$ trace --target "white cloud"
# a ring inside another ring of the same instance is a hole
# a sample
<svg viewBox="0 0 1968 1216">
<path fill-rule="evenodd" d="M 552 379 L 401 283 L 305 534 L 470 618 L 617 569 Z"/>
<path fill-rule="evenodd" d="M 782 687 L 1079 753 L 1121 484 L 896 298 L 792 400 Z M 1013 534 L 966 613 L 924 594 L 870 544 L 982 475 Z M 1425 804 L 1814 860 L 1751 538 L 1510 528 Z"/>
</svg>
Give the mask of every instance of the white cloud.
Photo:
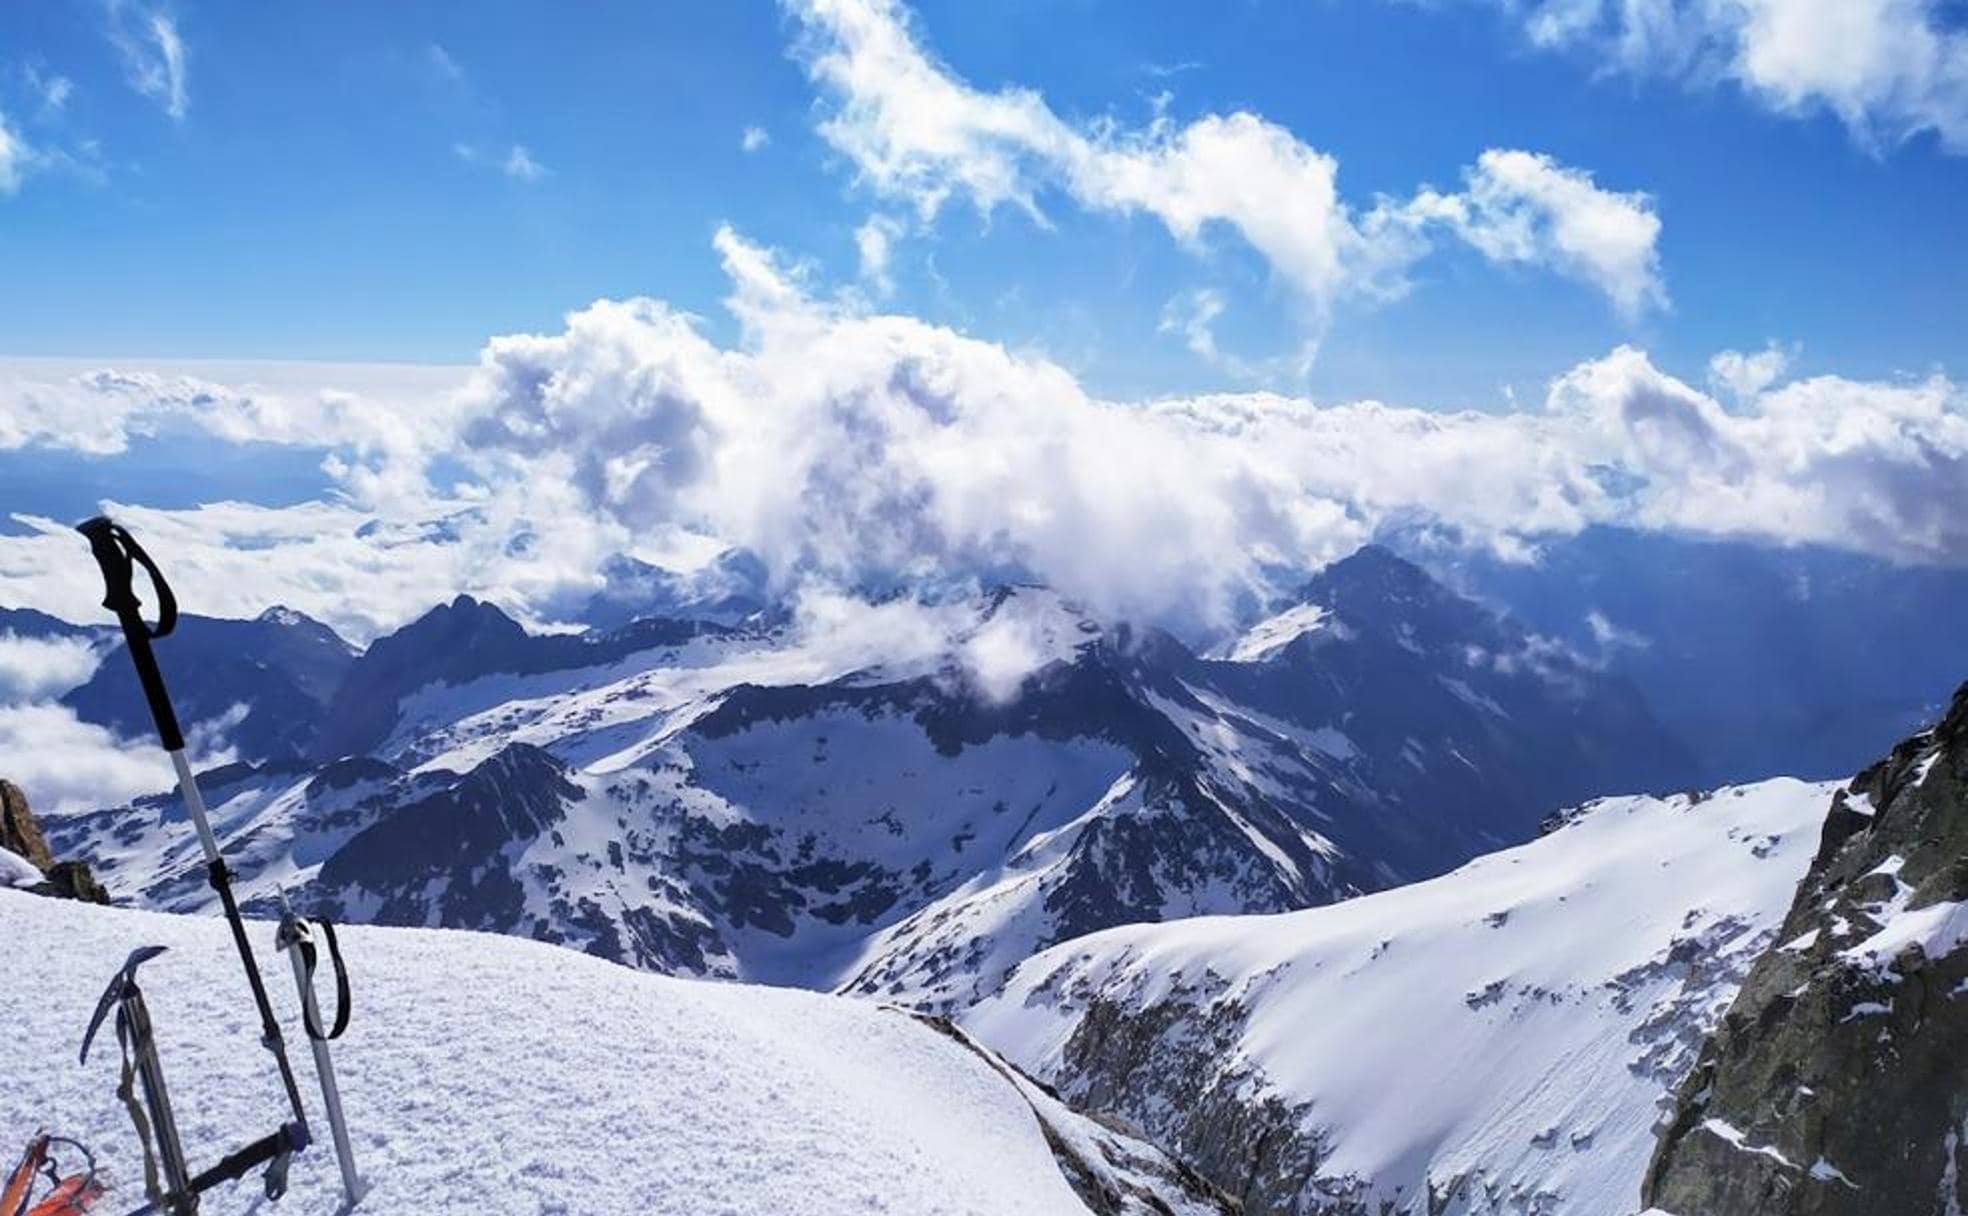
<svg viewBox="0 0 1968 1216">
<path fill-rule="evenodd" d="M 124 739 L 99 726 L 80 721 L 68 708 L 47 703 L 0 705 L 0 756 L 7 757 L 7 777 L 21 788 L 36 812 L 74 812 L 112 805 L 173 788 L 175 778 L 169 761 L 154 741 Z M 195 724 L 187 729 L 187 746 L 196 767 L 208 767 L 237 759 L 223 737 L 234 721 Z"/>
<path fill-rule="evenodd" d="M 1952 153 L 1968 152 L 1968 33 L 1949 21 L 1950 0 L 1549 0 L 1525 5 L 1513 0 L 1495 0 L 1505 11 L 1521 16 L 1531 41 L 1544 47 L 1585 47 L 1615 69 L 1635 74 L 1666 74 L 1697 82 L 1729 78 L 1769 110 L 1792 116 L 1827 110 L 1836 115 L 1862 144 L 1877 149 L 1932 130 Z"/>
<path fill-rule="evenodd" d="M 888 216 L 871 216 L 854 233 L 857 252 L 860 278 L 880 296 L 887 296 L 893 293 L 894 283 L 889 267 L 894 243 L 903 232 L 902 225 Z"/>
<path fill-rule="evenodd" d="M 1719 352 L 1709 360 L 1709 378 L 1712 383 L 1739 399 L 1753 398 L 1778 381 L 1788 369 L 1791 356 L 1787 351 L 1772 343 L 1762 351 L 1750 354 L 1732 350 Z"/>
<path fill-rule="evenodd" d="M 550 171 L 534 159 L 528 148 L 524 145 L 513 144 L 500 168 L 509 177 L 528 182 L 537 181 L 546 176 Z"/>
<path fill-rule="evenodd" d="M 741 135 L 740 145 L 742 150 L 747 153 L 756 153 L 770 144 L 770 135 L 763 127 L 753 125 L 745 127 Z"/>
<path fill-rule="evenodd" d="M 1599 189 L 1588 172 L 1562 166 L 1546 155 L 1516 150 L 1491 149 L 1484 152 L 1467 176 L 1465 193 L 1444 196 L 1425 191 L 1409 206 L 1419 219 L 1443 222 L 1493 262 L 1543 265 L 1594 285 L 1628 317 L 1667 303 L 1656 247 L 1661 227 L 1648 195 Z"/>
<path fill-rule="evenodd" d="M 274 509 L 225 502 L 186 512 L 114 504 L 204 611 L 243 616 L 285 602 L 362 639 L 463 590 L 551 619 L 586 598 L 607 555 L 742 546 L 758 554 L 780 588 L 803 591 L 1018 577 L 1048 583 L 1097 612 L 1182 626 L 1221 619 L 1393 524 L 1439 522 L 1507 554 L 1595 524 L 1841 546 L 1902 561 L 1968 563 L 1968 390 L 1938 374 L 1917 380 L 1787 379 L 1777 364 L 1737 380 L 1731 409 L 1625 346 L 1556 377 L 1541 408 L 1509 413 L 1442 413 L 1370 402 L 1325 405 L 1266 391 L 1131 403 L 1095 398 L 1059 365 L 912 318 L 857 309 L 726 228 L 717 235 L 741 338 L 715 342 L 699 320 L 657 300 L 600 301 L 569 315 L 561 332 L 494 338 L 464 388 L 429 410 L 405 409 L 375 389 L 334 398 L 225 385 L 217 374 L 191 390 L 170 375 L 122 371 L 114 383 L 168 399 L 156 408 L 230 438 L 318 444 L 317 426 L 346 437 L 351 460 L 365 432 L 378 489 L 351 475 L 348 500 Z M 79 620 L 99 620 L 91 571 L 67 525 L 25 517 L 27 535 L 0 535 L 0 581 L 11 602 Z M 102 419 L 69 416 L 78 441 L 102 446 L 150 406 Z M 467 485 L 440 493 L 425 481 L 434 451 L 470 469 Z"/>
<path fill-rule="evenodd" d="M 85 639 L 22 637 L 10 632 L 0 631 L 0 704 L 28 702 L 55 697 L 86 682 L 94 672 L 100 657 L 94 647 Z"/>
<path fill-rule="evenodd" d="M 0 196 L 17 192 L 28 170 L 31 150 L 9 124 L 4 113 L 0 113 Z"/>
<path fill-rule="evenodd" d="M 1056 188 L 1091 210 L 1154 216 L 1181 244 L 1200 252 L 1216 228 L 1236 233 L 1307 303 L 1315 329 L 1336 301 L 1349 297 L 1389 299 L 1406 290 L 1405 270 L 1427 248 L 1423 227 L 1405 207 L 1387 203 L 1358 216 L 1338 194 L 1337 161 L 1276 124 L 1250 112 L 1206 115 L 1183 126 L 1162 114 L 1134 129 L 1111 118 L 1077 127 L 1058 116 L 1038 92 L 1017 86 L 990 92 L 974 88 L 929 54 L 897 0 L 788 0 L 806 31 L 797 53 L 830 100 L 820 133 L 855 165 L 866 185 L 882 195 L 909 201 L 927 222 L 953 197 L 965 197 L 984 213 L 1011 204 L 1043 224 L 1040 191 Z M 1580 275 L 1627 304 L 1636 272 L 1654 283 L 1652 234 L 1659 227 L 1642 196 L 1601 193 L 1584 174 L 1533 156 L 1543 174 L 1513 174 L 1515 161 L 1477 170 L 1475 182 L 1496 188 L 1492 203 L 1466 199 L 1463 210 L 1489 222 L 1452 227 L 1466 236 L 1511 221 L 1521 233 L 1515 258 Z M 1629 221 L 1614 232 L 1611 219 Z"/>
<path fill-rule="evenodd" d="M 189 109 L 186 85 L 186 49 L 173 17 L 165 8 L 138 0 L 109 0 L 107 34 L 122 60 L 127 81 L 134 90 L 158 102 L 174 121 L 182 121 Z"/>
</svg>

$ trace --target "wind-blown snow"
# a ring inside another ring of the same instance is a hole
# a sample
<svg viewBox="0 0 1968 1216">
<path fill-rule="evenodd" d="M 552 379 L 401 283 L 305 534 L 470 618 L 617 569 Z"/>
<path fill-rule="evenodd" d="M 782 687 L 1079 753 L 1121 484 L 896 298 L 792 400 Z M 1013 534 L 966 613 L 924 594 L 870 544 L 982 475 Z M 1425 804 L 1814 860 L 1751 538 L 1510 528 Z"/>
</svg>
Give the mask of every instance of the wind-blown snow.
<svg viewBox="0 0 1968 1216">
<path fill-rule="evenodd" d="M 1834 784 L 1779 779 L 1695 799 L 1606 798 L 1545 839 L 1479 859 L 1442 878 L 1322 908 L 1276 916 L 1201 919 L 1117 929 L 1060 945 L 1023 963 L 1002 994 L 979 1004 L 963 1020 L 979 1038 L 1075 1097 L 1073 1033 L 1095 999 L 1138 1010 L 1164 1000 L 1197 1003 L 1184 1021 L 1243 1005 L 1236 1050 L 1199 1068 L 1255 1071 L 1255 1084 L 1292 1106 L 1310 1101 L 1307 1128 L 1332 1137 L 1320 1177 L 1366 1179 L 1383 1198 L 1471 1178 L 1462 1203 L 1477 1204 L 1484 1189 L 1542 1200 L 1538 1213 L 1606 1216 L 1635 1211 L 1658 1101 L 1685 1072 L 1705 1032 L 1728 1006 L 1749 963 L 1771 944 L 1814 849 Z M 1168 1144 L 1176 1126 L 1155 1126 L 1152 1094 L 1125 1110 Z M 1163 1045 L 1180 1048 L 1180 1020 Z"/>
<path fill-rule="evenodd" d="M 870 1005 L 805 993 L 658 978 L 538 943 L 462 932 L 349 928 L 342 933 L 355 988 L 355 1019 L 335 1051 L 359 1163 L 376 1188 L 359 1210 L 370 1215 L 454 1213 L 897 1214 L 1085 1213 L 1054 1161 L 1029 1102 L 983 1059 L 914 1019 Z M 171 948 L 141 971 L 172 1095 L 194 1170 L 272 1130 L 284 1111 L 271 1060 L 260 1050 L 248 992 L 222 921 L 101 908 L 0 890 L 0 938 L 10 954 L 0 1013 L 0 1153 L 14 1151 L 39 1126 L 89 1143 L 114 1185 L 117 1211 L 141 1198 L 140 1153 L 115 1089 L 114 1041 L 80 1067 L 74 1054 L 100 989 L 135 945 L 158 943 Z M 333 1155 L 325 1145 L 296 1159 L 290 1193 L 277 1210 L 290 1216 L 335 1212 L 339 1198 Z M 299 1025 L 284 960 L 271 956 L 272 924 L 249 926 L 277 1009 L 291 1033 Z M 262 1209 L 256 1177 L 212 1196 L 202 1210 L 217 1215 Z M 304 1044 L 289 1046 L 311 1099 L 318 1098 Z"/>
<path fill-rule="evenodd" d="M 1226 657 L 1235 662 L 1256 662 L 1270 657 L 1301 636 L 1320 628 L 1329 612 L 1323 605 L 1304 602 L 1264 620 L 1253 626 L 1229 646 Z"/>
</svg>

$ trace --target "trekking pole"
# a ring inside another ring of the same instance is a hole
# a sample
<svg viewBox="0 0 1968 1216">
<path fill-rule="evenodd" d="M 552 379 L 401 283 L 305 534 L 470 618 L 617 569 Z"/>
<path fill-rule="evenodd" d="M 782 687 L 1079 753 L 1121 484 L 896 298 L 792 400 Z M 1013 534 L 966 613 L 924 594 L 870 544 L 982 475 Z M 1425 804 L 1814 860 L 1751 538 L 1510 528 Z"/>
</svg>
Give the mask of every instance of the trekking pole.
<svg viewBox="0 0 1968 1216">
<path fill-rule="evenodd" d="M 276 938 L 276 948 L 289 954 L 300 996 L 304 1030 L 308 1037 L 326 1109 L 346 1198 L 342 1211 L 353 1209 L 368 1189 L 357 1172 L 329 1044 L 346 1030 L 351 1010 L 348 980 L 332 924 L 324 919 L 319 922 L 335 974 L 337 990 L 337 1017 L 332 1029 L 323 1029 L 313 981 L 317 955 L 309 922 L 295 913 L 283 888 L 278 892 L 283 912 Z"/>
<path fill-rule="evenodd" d="M 88 540 L 105 581 L 104 607 L 115 613 L 161 741 L 176 770 L 179 791 L 199 837 L 207 865 L 208 881 L 220 900 L 261 1019 L 263 1045 L 274 1056 L 293 1115 L 274 1135 L 225 1160 L 207 1176 L 227 1168 L 238 1171 L 225 1176 L 235 1177 L 256 1162 L 239 1160 L 275 1141 L 274 1165 L 266 1177 L 268 1198 L 276 1200 L 285 1188 L 285 1158 L 308 1147 L 310 1134 L 299 1090 L 232 890 L 231 875 L 221 855 L 196 778 L 185 755 L 185 743 L 152 648 L 153 641 L 170 635 L 178 617 L 175 597 L 152 559 L 126 530 L 106 517 L 95 517 L 76 527 Z M 132 581 L 135 566 L 142 565 L 158 598 L 158 618 L 155 627 L 144 621 Z"/>
</svg>

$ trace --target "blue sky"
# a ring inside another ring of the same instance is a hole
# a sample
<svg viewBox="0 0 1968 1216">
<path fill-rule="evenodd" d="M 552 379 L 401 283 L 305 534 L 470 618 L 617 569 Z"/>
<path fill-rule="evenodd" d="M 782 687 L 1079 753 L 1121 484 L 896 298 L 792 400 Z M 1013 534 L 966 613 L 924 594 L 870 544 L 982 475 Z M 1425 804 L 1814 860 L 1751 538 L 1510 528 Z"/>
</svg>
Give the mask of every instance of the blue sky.
<svg viewBox="0 0 1968 1216">
<path fill-rule="evenodd" d="M 1585 174 L 1604 191 L 1647 194 L 1666 305 L 1624 312 L 1587 281 L 1534 264 L 1500 263 L 1455 240 L 1411 264 L 1400 299 L 1345 299 L 1319 311 L 1233 228 L 1215 223 L 1187 247 L 1151 211 L 1099 208 L 1042 179 L 1032 195 L 1044 227 L 1017 206 L 948 199 L 930 221 L 817 129 L 839 103 L 800 52 L 801 18 L 772 4 L 265 5 L 184 0 L 165 8 L 88 1 L 0 8 L 0 116 L 31 159 L 0 201 L 0 354 L 469 362 L 491 334 L 558 329 L 560 315 L 600 297 L 655 295 L 730 330 L 719 302 L 730 288 L 710 241 L 721 223 L 811 266 L 819 283 L 857 281 L 856 230 L 876 215 L 898 224 L 885 296 L 862 284 L 874 305 L 1051 356 L 1100 393 L 1132 397 L 1266 384 L 1328 400 L 1372 396 L 1415 405 L 1500 407 L 1503 385 L 1537 399 L 1546 380 L 1625 341 L 1647 348 L 1661 367 L 1694 380 L 1717 350 L 1794 347 L 1792 370 L 1873 378 L 1961 367 L 1968 322 L 1959 287 L 1968 280 L 1968 161 L 1945 146 L 1953 115 L 1923 122 L 1887 113 L 1868 135 L 1829 86 L 1791 105 L 1728 72 L 1622 60 L 1595 38 L 1541 39 L 1518 12 L 1470 3 L 919 3 L 911 27 L 924 50 L 979 94 L 1029 88 L 1066 124 L 1142 131 L 1158 112 L 1179 127 L 1211 114 L 1252 113 L 1336 161 L 1339 195 L 1357 213 L 1428 186 L 1450 193 L 1485 149 L 1528 149 Z M 1217 360 L 1198 355 L 1163 318 L 1195 291 L 1215 293 Z M 165 19 L 183 48 L 175 94 L 151 18 Z M 1933 35 L 1958 38 L 1959 9 L 1914 6 Z M 1319 341 L 1308 371 L 1294 366 L 1309 337 Z"/>
</svg>

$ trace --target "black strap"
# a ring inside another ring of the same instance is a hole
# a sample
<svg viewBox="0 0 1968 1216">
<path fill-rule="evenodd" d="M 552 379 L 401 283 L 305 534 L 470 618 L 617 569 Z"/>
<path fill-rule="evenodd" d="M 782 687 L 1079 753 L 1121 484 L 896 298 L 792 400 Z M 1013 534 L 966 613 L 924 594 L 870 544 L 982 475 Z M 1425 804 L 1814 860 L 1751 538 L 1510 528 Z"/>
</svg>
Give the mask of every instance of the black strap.
<svg viewBox="0 0 1968 1216">
<path fill-rule="evenodd" d="M 150 644 L 170 634 L 178 620 L 176 598 L 153 560 L 126 530 L 106 517 L 95 517 L 76 527 L 87 538 L 106 585 L 103 606 L 116 614 L 161 739 L 167 751 L 183 750 L 184 741 Z M 132 583 L 134 565 L 142 565 L 158 597 L 158 618 L 155 626 L 144 621 Z"/>
<path fill-rule="evenodd" d="M 351 996 L 348 978 L 333 924 L 324 917 L 313 922 L 319 925 L 325 938 L 336 981 L 337 1013 L 332 1030 L 324 1033 L 318 1020 L 318 1011 L 310 1010 L 310 1002 L 303 1000 L 303 1018 L 306 1031 L 311 1038 L 318 1041 L 334 1041 L 346 1031 L 351 1015 Z M 306 987 L 310 993 L 313 989 L 317 955 L 309 935 L 302 931 L 297 942 L 303 961 Z"/>
</svg>

